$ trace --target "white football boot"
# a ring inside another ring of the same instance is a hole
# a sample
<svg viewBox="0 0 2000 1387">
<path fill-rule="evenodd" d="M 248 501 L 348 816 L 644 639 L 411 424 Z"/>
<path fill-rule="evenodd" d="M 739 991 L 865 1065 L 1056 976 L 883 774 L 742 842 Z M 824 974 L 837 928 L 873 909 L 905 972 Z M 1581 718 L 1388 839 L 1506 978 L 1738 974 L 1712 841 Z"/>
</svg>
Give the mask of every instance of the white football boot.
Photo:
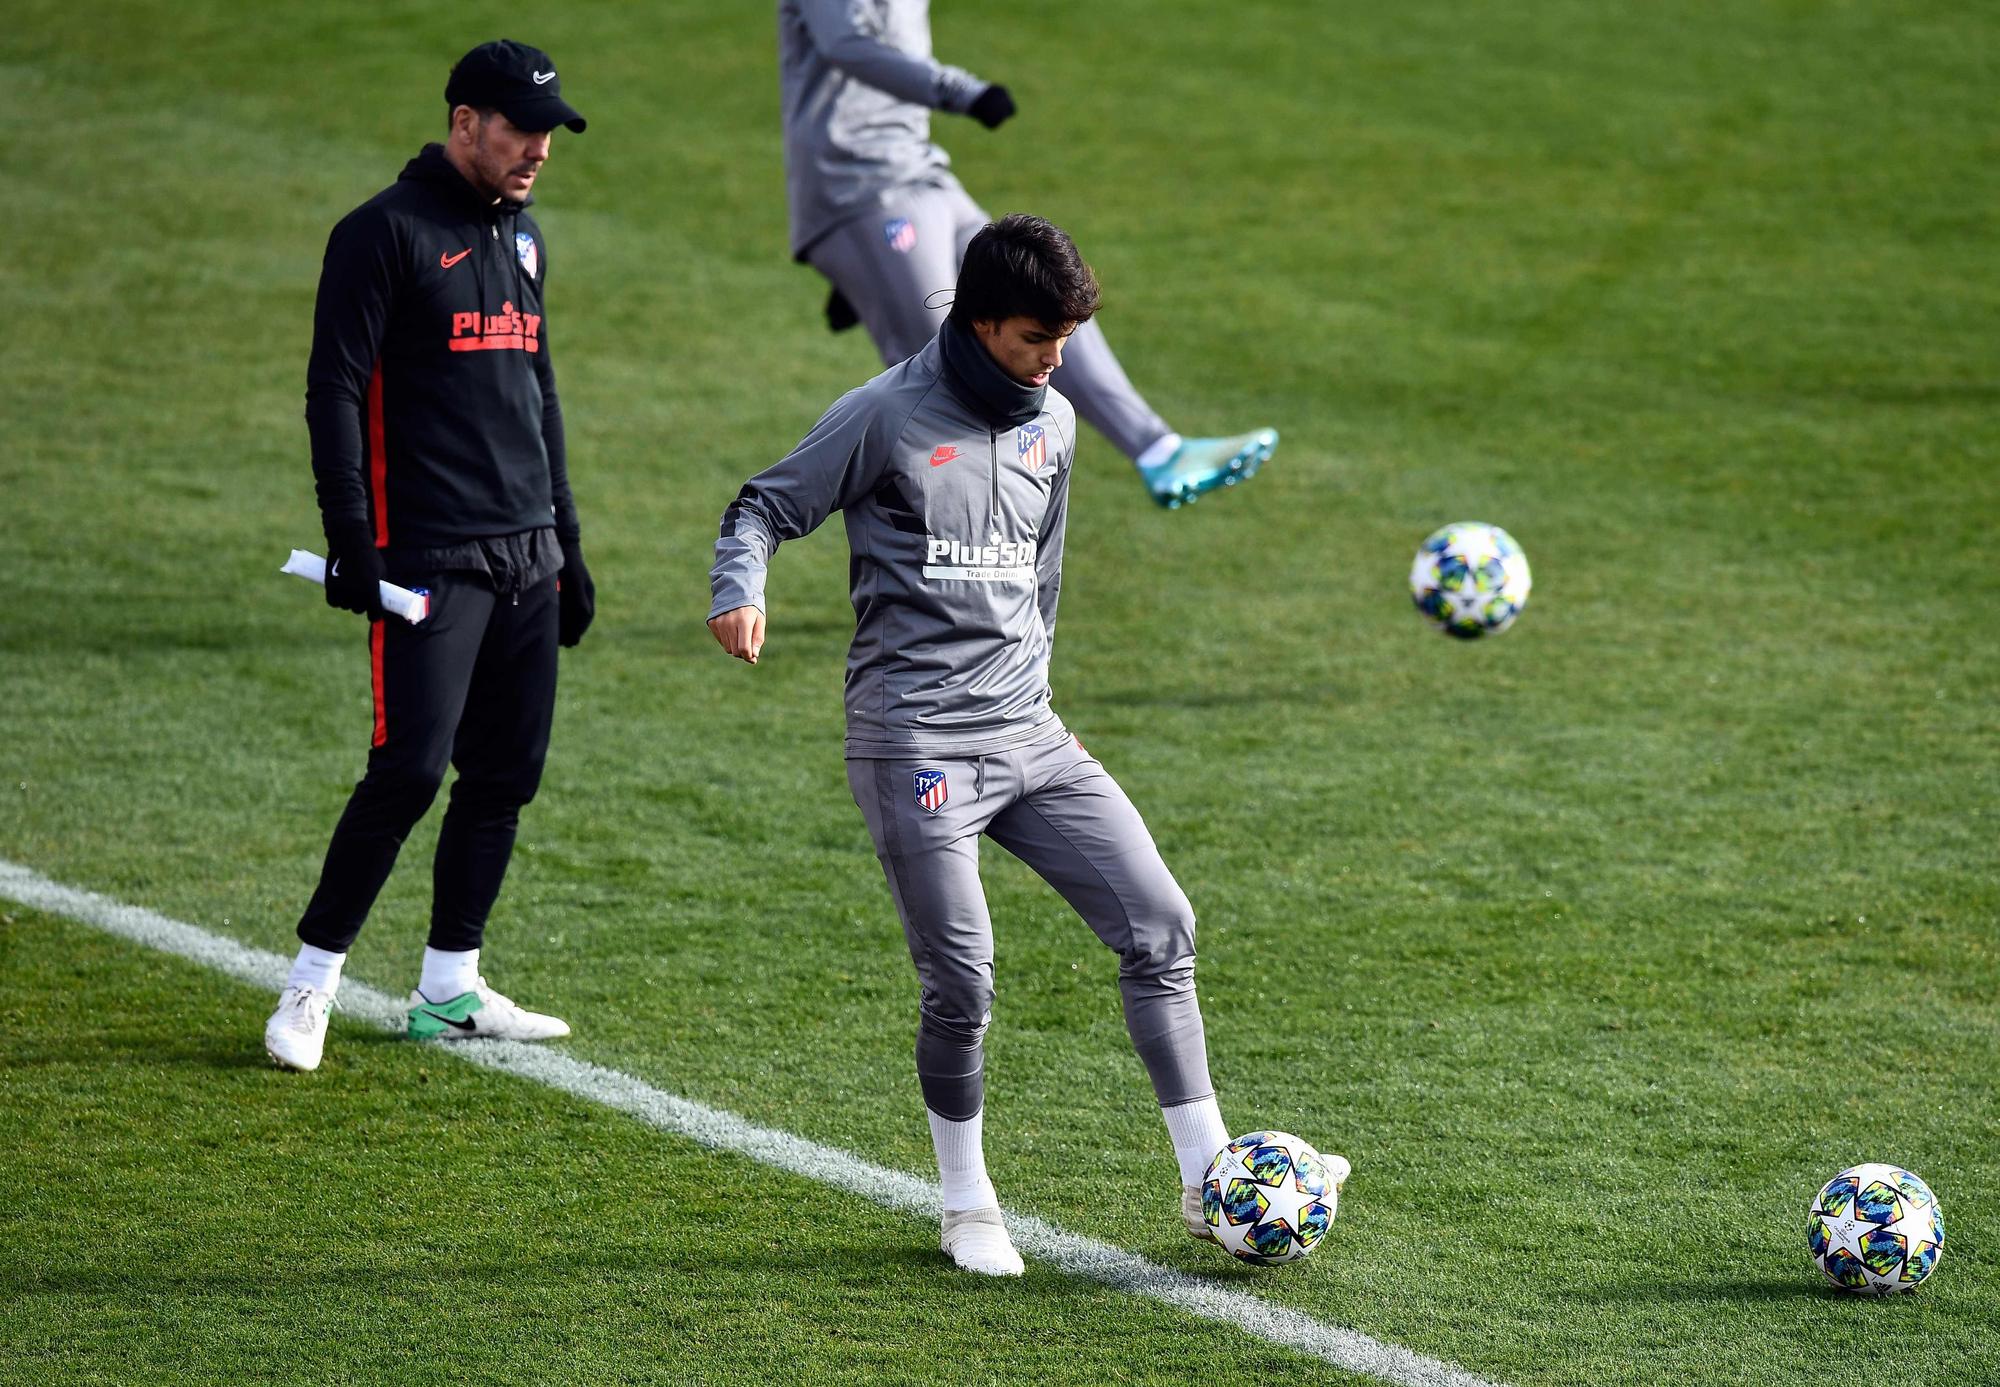
<svg viewBox="0 0 2000 1387">
<path fill-rule="evenodd" d="M 334 1004 L 334 995 L 319 988 L 288 986 L 283 989 L 276 1009 L 267 1022 L 264 1039 L 267 1055 L 280 1067 L 302 1072 L 314 1071 L 321 1064 L 330 1010 Z"/>
<path fill-rule="evenodd" d="M 1218 1241 L 1206 1218 L 1203 1197 L 1203 1184 L 1183 1185 L 1182 1213 L 1188 1233 L 1197 1240 Z M 1321 1153 L 1337 1198 L 1342 1186 L 1351 1173 L 1351 1163 L 1344 1156 L 1328 1153 Z"/>
<path fill-rule="evenodd" d="M 998 1207 L 988 1207 L 966 1211 L 944 1210 L 942 1217 L 941 1248 L 960 1269 L 989 1276 L 1021 1276 L 1025 1265 L 1007 1233 Z"/>
<path fill-rule="evenodd" d="M 1217 1241 L 1213 1231 L 1206 1221 L 1203 1196 L 1203 1184 L 1183 1185 L 1182 1212 L 1186 1228 L 1190 1236 L 1198 1240 Z"/>
<path fill-rule="evenodd" d="M 490 987 L 482 976 L 473 990 L 443 1002 L 432 1003 L 417 990 L 409 998 L 408 1033 L 414 1040 L 435 1038 L 451 1040 L 481 1038 L 519 1041 L 547 1040 L 570 1035 L 570 1028 L 564 1020 L 526 1010 Z"/>
</svg>

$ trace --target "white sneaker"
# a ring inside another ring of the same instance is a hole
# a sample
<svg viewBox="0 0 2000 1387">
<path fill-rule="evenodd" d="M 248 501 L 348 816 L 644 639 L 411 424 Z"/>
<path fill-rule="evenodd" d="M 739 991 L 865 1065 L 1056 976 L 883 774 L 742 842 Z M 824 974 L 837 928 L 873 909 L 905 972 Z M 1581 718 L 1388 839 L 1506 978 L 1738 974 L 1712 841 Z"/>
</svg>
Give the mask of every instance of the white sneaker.
<svg viewBox="0 0 2000 1387">
<path fill-rule="evenodd" d="M 1214 1232 L 1207 1222 L 1203 1199 L 1203 1186 L 1199 1184 L 1183 1185 L 1183 1196 L 1181 1208 L 1186 1228 L 1190 1236 L 1198 1240 L 1217 1241 Z"/>
<path fill-rule="evenodd" d="M 1182 1213 L 1189 1235 L 1199 1240 L 1218 1241 L 1206 1218 L 1202 1184 L 1183 1185 Z M 1336 1196 L 1351 1173 L 1351 1164 L 1344 1156 L 1328 1153 L 1321 1153 Z"/>
<path fill-rule="evenodd" d="M 998 1207 L 988 1207 L 966 1211 L 944 1210 L 942 1220 L 941 1247 L 960 1269 L 989 1276 L 1021 1276 L 1024 1272 L 1023 1261 L 1008 1236 Z"/>
<path fill-rule="evenodd" d="M 288 986 L 283 989 L 276 1009 L 267 1022 L 264 1039 L 267 1052 L 272 1061 L 280 1067 L 302 1072 L 314 1071 L 321 1064 L 330 1010 L 335 1003 L 332 993 L 309 987 Z"/>
<path fill-rule="evenodd" d="M 443 1002 L 433 1003 L 414 990 L 409 999 L 408 1032 L 412 1039 L 461 1039 L 484 1038 L 532 1042 L 570 1035 L 570 1028 L 564 1020 L 526 1010 L 490 987 L 482 976 L 476 981 L 475 989 Z"/>
<path fill-rule="evenodd" d="M 1321 1153 L 1322 1159 L 1326 1163 L 1328 1175 L 1337 1195 L 1351 1173 L 1351 1162 L 1343 1156 L 1331 1153 Z"/>
</svg>

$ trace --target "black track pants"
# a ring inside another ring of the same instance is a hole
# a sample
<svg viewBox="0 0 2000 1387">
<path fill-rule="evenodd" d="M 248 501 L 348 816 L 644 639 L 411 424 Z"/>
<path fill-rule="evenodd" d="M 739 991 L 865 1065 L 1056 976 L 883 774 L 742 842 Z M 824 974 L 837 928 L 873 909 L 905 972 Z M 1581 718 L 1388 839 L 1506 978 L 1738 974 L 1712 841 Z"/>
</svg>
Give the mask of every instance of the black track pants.
<svg viewBox="0 0 2000 1387">
<path fill-rule="evenodd" d="M 458 770 L 436 850 L 429 945 L 444 950 L 477 949 L 512 853 L 519 811 L 537 791 L 548 745 L 556 689 L 558 612 L 555 577 L 543 580 L 518 596 L 497 595 L 479 575 L 449 574 L 411 582 L 431 590 L 431 615 L 414 627 L 396 617 L 372 624 L 369 632 L 376 727 L 368 765 L 333 833 L 320 883 L 297 928 L 303 942 L 342 953 L 352 945 L 408 834 L 432 803 L 449 764 Z"/>
</svg>

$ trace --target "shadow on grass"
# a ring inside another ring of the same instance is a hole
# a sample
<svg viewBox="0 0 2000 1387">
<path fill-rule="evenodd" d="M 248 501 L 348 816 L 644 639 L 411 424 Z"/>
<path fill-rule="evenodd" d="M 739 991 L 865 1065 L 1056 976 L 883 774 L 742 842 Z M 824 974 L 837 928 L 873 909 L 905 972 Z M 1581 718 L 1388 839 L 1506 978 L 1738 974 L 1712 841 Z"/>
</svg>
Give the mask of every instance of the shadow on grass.
<svg viewBox="0 0 2000 1387">
<path fill-rule="evenodd" d="M 232 1265 L 197 1268 L 120 1264 L 26 1269 L 0 1300 L 0 1305 L 19 1305 L 39 1297 L 144 1295 L 166 1299 L 228 1297 L 263 1300 L 275 1293 L 339 1298 L 464 1285 L 470 1301 L 486 1300 L 499 1285 L 521 1295 L 538 1288 L 625 1282 L 654 1283 L 670 1277 L 691 1300 L 708 1293 L 735 1297 L 737 1280 L 747 1274 L 794 1282 L 808 1266 L 816 1279 L 872 1285 L 893 1280 L 927 1281 L 959 1276 L 934 1246 L 914 1241 L 874 1241 L 806 1249 L 777 1246 L 730 1253 L 727 1276 L 716 1278 L 713 1251 L 692 1232 L 658 1245 L 536 1256 L 517 1244 L 507 1257 L 432 1259 L 419 1266 L 367 1265 L 283 1267 L 246 1259 Z"/>
<path fill-rule="evenodd" d="M 118 1066 L 152 1070 L 181 1067 L 222 1069 L 271 1069 L 275 1067 L 262 1046 L 266 1009 L 260 1004 L 229 1024 L 164 1038 L 152 1034 L 95 1036 L 90 1062 L 101 1067 Z M 340 1052 L 368 1047 L 391 1046 L 412 1047 L 411 1053 L 422 1056 L 431 1052 L 413 1046 L 406 1034 L 363 1023 L 342 1029 L 337 1023 L 327 1045 L 328 1067 L 336 1067 Z M 18 1037 L 11 1038 L 0 1060 L 0 1070 L 73 1065 L 80 1059 L 77 1045 L 36 1044 Z"/>
<path fill-rule="evenodd" d="M 262 1019 L 233 1028 L 163 1040 L 150 1036 L 140 1039 L 102 1041 L 88 1054 L 89 1063 L 101 1069 L 116 1066 L 152 1070 L 173 1067 L 194 1067 L 220 1069 L 257 1069 L 274 1067 L 262 1046 Z M 14 1041 L 8 1045 L 0 1070 L 74 1066 L 80 1061 L 77 1046 L 35 1045 Z"/>
<path fill-rule="evenodd" d="M 1818 1283 L 1807 1277 L 1753 1277 L 1721 1278 L 1701 1283 L 1632 1283 L 1573 1289 L 1562 1298 L 1579 1305 L 1611 1305 L 1647 1302 L 1661 1304 L 1739 1306 L 1747 1302 L 1804 1303 L 1838 1298 L 1842 1293 L 1829 1285 Z"/>
</svg>

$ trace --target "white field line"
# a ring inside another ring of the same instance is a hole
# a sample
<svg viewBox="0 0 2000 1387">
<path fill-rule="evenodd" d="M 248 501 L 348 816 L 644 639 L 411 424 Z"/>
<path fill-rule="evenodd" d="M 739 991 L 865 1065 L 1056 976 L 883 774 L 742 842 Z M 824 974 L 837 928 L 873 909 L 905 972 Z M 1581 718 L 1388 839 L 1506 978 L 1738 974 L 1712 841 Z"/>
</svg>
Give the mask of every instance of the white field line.
<svg viewBox="0 0 2000 1387">
<path fill-rule="evenodd" d="M 477 1066 L 518 1076 L 636 1117 L 655 1127 L 717 1149 L 728 1150 L 898 1211 L 934 1220 L 940 1210 L 935 1182 L 868 1162 L 844 1152 L 654 1088 L 634 1076 L 579 1060 L 547 1047 L 483 1040 L 432 1044 Z M 1407 1387 L 1499 1387 L 1446 1363 L 1160 1265 L 1111 1245 L 1067 1232 L 1050 1222 L 1009 1210 L 1005 1218 L 1019 1249 L 1068 1273 L 1163 1303 L 1348 1370 Z M 275 994 L 288 974 L 290 960 L 153 912 L 50 880 L 22 866 L 0 859 L 0 896 L 196 962 Z M 349 978 L 339 987 L 340 1012 L 395 1031 L 406 1025 L 405 1003 Z M 259 1042 L 246 1028 L 245 1046 Z"/>
</svg>

